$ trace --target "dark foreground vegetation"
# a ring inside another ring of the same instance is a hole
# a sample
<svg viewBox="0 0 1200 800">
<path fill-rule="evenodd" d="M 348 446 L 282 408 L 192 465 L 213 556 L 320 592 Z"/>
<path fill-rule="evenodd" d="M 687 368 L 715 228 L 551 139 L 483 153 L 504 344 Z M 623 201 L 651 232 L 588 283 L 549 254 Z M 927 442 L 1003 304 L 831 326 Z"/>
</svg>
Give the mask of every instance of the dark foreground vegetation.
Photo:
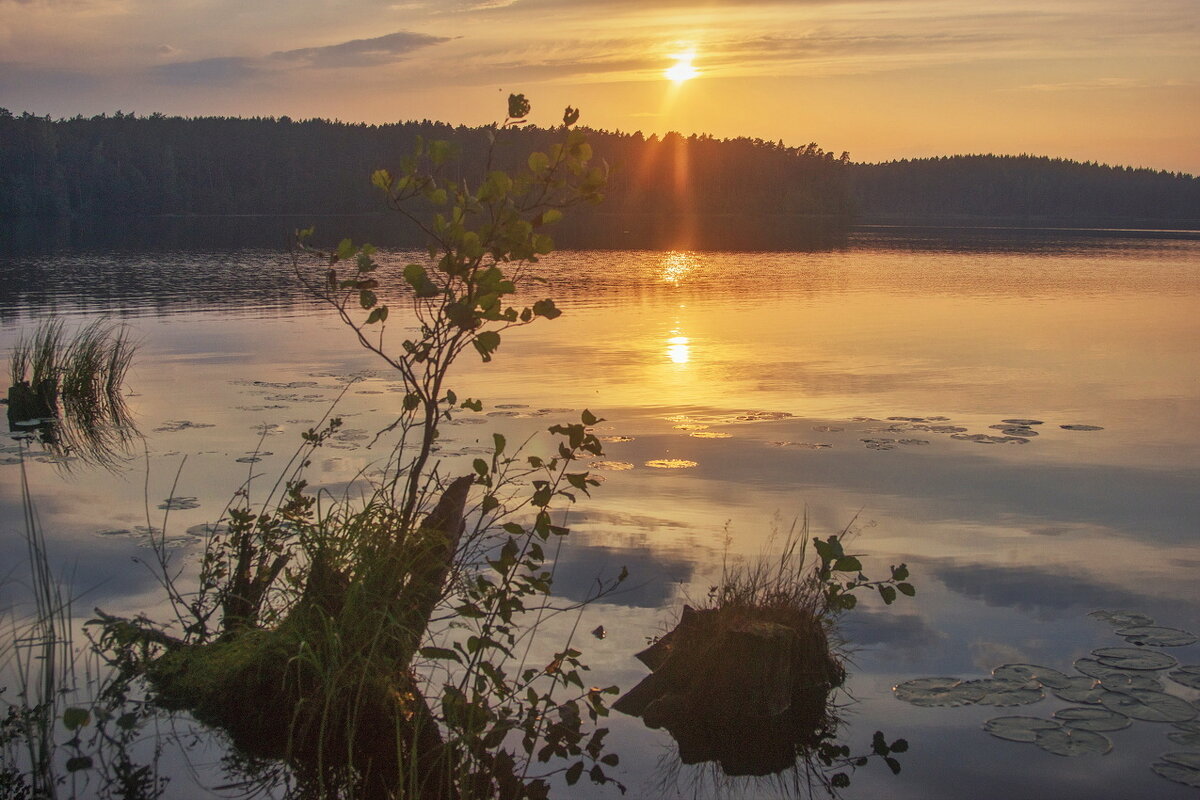
<svg viewBox="0 0 1200 800">
<path fill-rule="evenodd" d="M 847 152 L 836 155 L 812 143 L 797 147 L 745 137 L 717 140 L 710 136 L 655 135 L 588 130 L 589 139 L 611 166 L 604 210 L 588 209 L 573 216 L 580 226 L 630 227 L 628 220 L 677 220 L 680 216 L 738 214 L 749 220 L 810 217 L 827 229 L 851 222 L 969 222 L 987 219 L 1015 225 L 1068 224 L 1105 226 L 1200 227 L 1200 180 L 1188 175 L 1028 156 L 965 156 L 855 165 Z M 549 148 L 555 132 L 530 126 L 517 130 L 497 149 L 490 148 L 487 127 L 469 128 L 428 121 L 373 125 L 286 118 L 187 118 L 122 114 L 55 120 L 0 109 L 0 217 L 77 217 L 113 215 L 359 214 L 378 210 L 366 176 L 380 166 L 394 170 L 420 137 L 449 141 L 458 153 L 457 176 L 478 175 L 491 155 L 494 167 L 510 171 L 522 164 L 523 154 Z"/>
</svg>

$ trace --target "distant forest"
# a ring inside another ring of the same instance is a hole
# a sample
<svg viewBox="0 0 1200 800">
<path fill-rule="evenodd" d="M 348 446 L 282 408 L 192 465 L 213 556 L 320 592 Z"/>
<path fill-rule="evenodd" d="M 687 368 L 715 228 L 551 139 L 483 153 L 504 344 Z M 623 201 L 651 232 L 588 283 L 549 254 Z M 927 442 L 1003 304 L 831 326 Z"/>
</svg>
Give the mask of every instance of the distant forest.
<svg viewBox="0 0 1200 800">
<path fill-rule="evenodd" d="M 663 219 L 691 215 L 780 215 L 813 217 L 838 226 L 854 221 L 898 222 L 995 220 L 1015 224 L 1078 224 L 1200 227 L 1200 180 L 1188 175 L 1025 156 L 962 156 L 871 164 L 853 164 L 847 152 L 836 156 L 812 143 L 798 148 L 759 139 L 667 134 L 663 137 L 594 130 L 588 132 L 595 153 L 613 167 L 605 206 L 591 214 L 618 214 Z M 0 109 L 0 217 L 83 217 L 110 215 L 358 214 L 380 210 L 379 196 L 368 181 L 372 169 L 394 168 L 420 137 L 451 140 L 462 155 L 454 169 L 466 176 L 479 174 L 486 158 L 488 130 L 427 121 L 376 125 L 282 118 L 188 118 L 121 114 L 54 120 Z M 495 165 L 510 169 L 523 163 L 526 155 L 557 140 L 557 131 L 530 126 L 500 135 Z"/>
</svg>

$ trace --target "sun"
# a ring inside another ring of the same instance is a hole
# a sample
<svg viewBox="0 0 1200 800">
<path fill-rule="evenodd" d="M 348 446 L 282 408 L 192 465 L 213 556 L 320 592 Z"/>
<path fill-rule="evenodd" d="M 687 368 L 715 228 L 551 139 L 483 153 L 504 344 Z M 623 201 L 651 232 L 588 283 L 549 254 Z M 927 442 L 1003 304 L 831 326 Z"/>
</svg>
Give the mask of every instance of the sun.
<svg viewBox="0 0 1200 800">
<path fill-rule="evenodd" d="M 673 56 L 676 61 L 674 65 L 664 71 L 664 76 L 674 82 L 678 84 L 698 76 L 699 72 L 694 68 L 692 62 L 694 58 L 694 53 L 686 53 Z"/>
</svg>

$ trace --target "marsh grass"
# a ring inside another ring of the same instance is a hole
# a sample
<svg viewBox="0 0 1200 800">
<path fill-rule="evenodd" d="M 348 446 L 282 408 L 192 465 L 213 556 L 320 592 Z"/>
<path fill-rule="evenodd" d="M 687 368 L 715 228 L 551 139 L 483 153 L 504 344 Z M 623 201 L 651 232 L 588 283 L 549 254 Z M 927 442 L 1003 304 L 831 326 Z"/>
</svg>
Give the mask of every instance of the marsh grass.
<svg viewBox="0 0 1200 800">
<path fill-rule="evenodd" d="M 54 455 L 78 457 L 86 463 L 112 468 L 120 464 L 138 435 L 124 395 L 124 384 L 137 348 L 127 328 L 104 319 L 97 319 L 69 335 L 61 319 L 51 318 L 42 322 L 29 335 L 21 337 L 13 348 L 9 363 L 11 382 L 8 413 L 10 426 L 32 419 L 41 421 L 36 430 L 40 440 Z"/>
</svg>

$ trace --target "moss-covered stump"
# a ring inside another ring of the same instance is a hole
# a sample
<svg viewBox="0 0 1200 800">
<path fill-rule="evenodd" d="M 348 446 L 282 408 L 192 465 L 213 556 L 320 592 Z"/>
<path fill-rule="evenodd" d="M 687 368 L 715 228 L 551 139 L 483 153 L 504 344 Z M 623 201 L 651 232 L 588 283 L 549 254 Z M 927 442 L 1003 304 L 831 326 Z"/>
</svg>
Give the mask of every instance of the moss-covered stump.
<svg viewBox="0 0 1200 800">
<path fill-rule="evenodd" d="M 827 701 L 830 691 L 844 681 L 845 671 L 831 652 L 821 619 L 802 609 L 730 607 L 700 610 L 685 606 L 679 625 L 638 656 L 653 672 L 613 704 L 615 710 L 642 718 L 649 727 L 667 729 L 678 743 L 681 762 L 689 764 L 715 760 L 727 775 L 768 775 L 794 765 L 798 748 L 818 740 L 831 724 Z"/>
</svg>

